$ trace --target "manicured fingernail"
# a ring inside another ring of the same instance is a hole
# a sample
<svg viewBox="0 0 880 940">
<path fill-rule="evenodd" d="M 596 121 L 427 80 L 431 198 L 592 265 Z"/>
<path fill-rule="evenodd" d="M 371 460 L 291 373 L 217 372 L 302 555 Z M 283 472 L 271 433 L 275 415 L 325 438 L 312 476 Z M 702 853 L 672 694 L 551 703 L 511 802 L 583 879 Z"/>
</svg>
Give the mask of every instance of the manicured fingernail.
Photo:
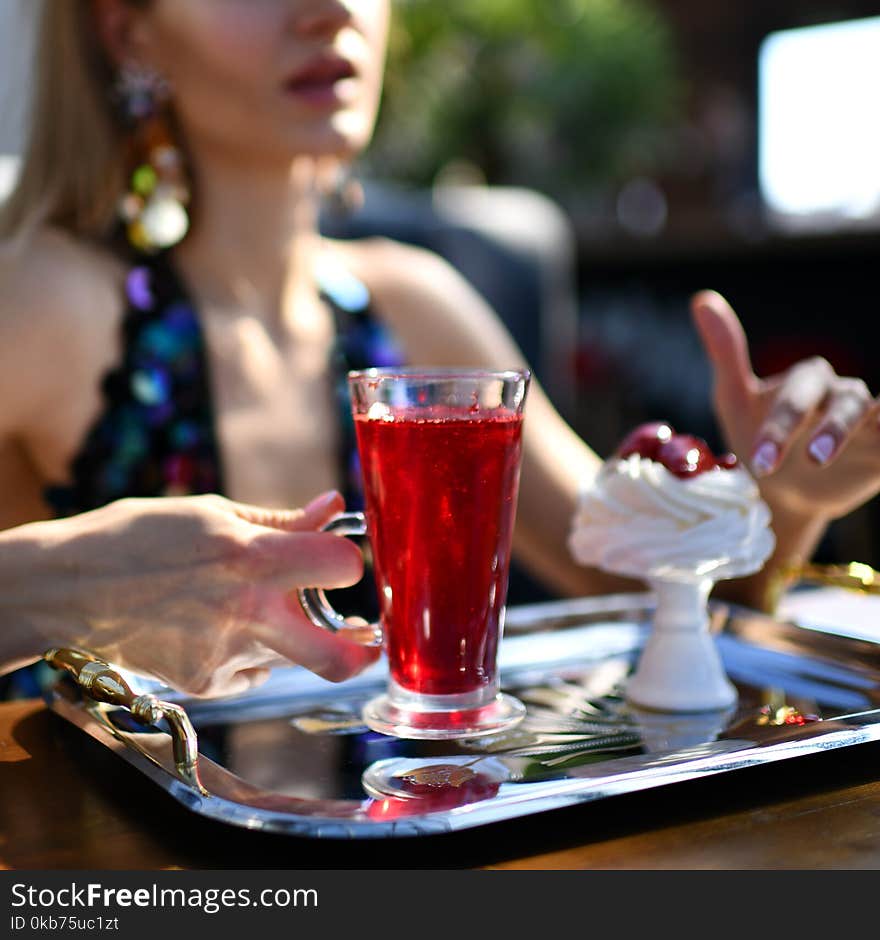
<svg viewBox="0 0 880 940">
<path fill-rule="evenodd" d="M 340 497 L 338 491 L 329 491 L 319 495 L 308 503 L 304 508 L 305 511 L 310 512 L 318 511 L 328 506 Z"/>
<path fill-rule="evenodd" d="M 703 327 L 709 334 L 713 340 L 722 341 L 726 336 L 726 332 L 723 321 L 717 310 L 710 305 L 705 303 L 701 303 L 696 306 L 695 311 Z"/>
<path fill-rule="evenodd" d="M 757 447 L 752 456 L 751 463 L 753 470 L 757 476 L 762 476 L 771 472 L 775 467 L 778 461 L 780 451 L 778 445 L 771 441 L 764 441 Z"/>
<path fill-rule="evenodd" d="M 825 432 L 813 439 L 808 448 L 809 454 L 820 464 L 826 464 L 836 449 L 836 441 L 834 437 L 831 433 Z"/>
</svg>

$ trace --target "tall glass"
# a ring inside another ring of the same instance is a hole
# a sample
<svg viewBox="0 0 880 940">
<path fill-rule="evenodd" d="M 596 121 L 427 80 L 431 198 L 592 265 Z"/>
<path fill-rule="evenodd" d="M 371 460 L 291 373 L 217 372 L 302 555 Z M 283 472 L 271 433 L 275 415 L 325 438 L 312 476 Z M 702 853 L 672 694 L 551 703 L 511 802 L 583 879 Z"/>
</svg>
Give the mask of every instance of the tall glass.
<svg viewBox="0 0 880 940">
<path fill-rule="evenodd" d="M 503 625 L 520 467 L 523 411 L 530 374 L 526 371 L 494 372 L 467 370 L 371 371 L 349 373 L 349 387 L 365 490 L 366 518 L 350 512 L 334 519 L 327 528 L 346 534 L 368 533 L 371 543 L 381 622 L 366 629 L 346 621 L 328 606 L 320 590 L 299 592 L 303 605 L 314 623 L 365 642 L 384 642 L 391 672 L 386 693 L 367 704 L 363 719 L 372 729 L 402 737 L 439 739 L 493 733 L 519 722 L 525 710 L 517 700 L 499 691 L 497 660 Z"/>
</svg>

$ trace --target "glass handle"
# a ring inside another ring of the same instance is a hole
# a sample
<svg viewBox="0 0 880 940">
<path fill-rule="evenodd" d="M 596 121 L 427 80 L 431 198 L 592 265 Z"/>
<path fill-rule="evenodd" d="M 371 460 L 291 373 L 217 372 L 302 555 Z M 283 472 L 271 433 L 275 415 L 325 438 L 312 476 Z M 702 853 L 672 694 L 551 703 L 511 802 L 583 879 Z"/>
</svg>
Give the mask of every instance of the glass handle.
<svg viewBox="0 0 880 940">
<path fill-rule="evenodd" d="M 322 589 L 316 588 L 304 588 L 297 591 L 298 598 L 303 610 L 313 624 L 332 633 L 340 634 L 361 645 L 374 647 L 382 645 L 383 637 L 381 626 L 377 623 L 364 623 L 346 619 L 333 608 Z M 331 519 L 321 530 L 342 536 L 365 535 L 367 531 L 365 515 L 359 512 L 340 513 Z"/>
</svg>

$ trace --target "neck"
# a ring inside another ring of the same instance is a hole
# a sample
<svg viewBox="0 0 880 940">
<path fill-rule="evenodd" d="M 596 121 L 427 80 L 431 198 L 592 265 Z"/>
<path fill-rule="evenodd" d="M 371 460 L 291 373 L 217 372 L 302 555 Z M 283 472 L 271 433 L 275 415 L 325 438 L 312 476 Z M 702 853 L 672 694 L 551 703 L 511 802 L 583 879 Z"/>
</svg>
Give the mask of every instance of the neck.
<svg viewBox="0 0 880 940">
<path fill-rule="evenodd" d="M 251 313 L 267 317 L 279 316 L 287 301 L 314 290 L 311 274 L 314 254 L 318 247 L 316 173 L 314 161 L 302 157 L 292 164 L 256 172 L 252 165 L 213 163 L 199 174 L 197 189 L 198 208 L 190 233 L 176 250 L 176 257 L 187 278 L 190 287 L 202 303 L 221 308 L 248 308 Z"/>
</svg>

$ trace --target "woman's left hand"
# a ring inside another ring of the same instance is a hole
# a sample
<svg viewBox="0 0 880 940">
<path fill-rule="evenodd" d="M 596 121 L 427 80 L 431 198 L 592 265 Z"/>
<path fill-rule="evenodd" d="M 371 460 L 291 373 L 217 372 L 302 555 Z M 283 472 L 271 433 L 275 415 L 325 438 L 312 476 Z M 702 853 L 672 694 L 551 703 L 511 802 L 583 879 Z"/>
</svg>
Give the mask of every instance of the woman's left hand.
<svg viewBox="0 0 880 940">
<path fill-rule="evenodd" d="M 752 371 L 745 333 L 739 319 L 724 298 L 715 292 L 703 291 L 692 299 L 692 314 L 715 373 L 714 398 L 716 413 L 728 445 L 757 477 L 763 497 L 775 512 L 827 522 L 847 514 L 880 492 L 880 409 L 862 379 L 838 376 L 827 360 L 817 357 L 801 361 L 783 373 L 762 380 Z"/>
</svg>

